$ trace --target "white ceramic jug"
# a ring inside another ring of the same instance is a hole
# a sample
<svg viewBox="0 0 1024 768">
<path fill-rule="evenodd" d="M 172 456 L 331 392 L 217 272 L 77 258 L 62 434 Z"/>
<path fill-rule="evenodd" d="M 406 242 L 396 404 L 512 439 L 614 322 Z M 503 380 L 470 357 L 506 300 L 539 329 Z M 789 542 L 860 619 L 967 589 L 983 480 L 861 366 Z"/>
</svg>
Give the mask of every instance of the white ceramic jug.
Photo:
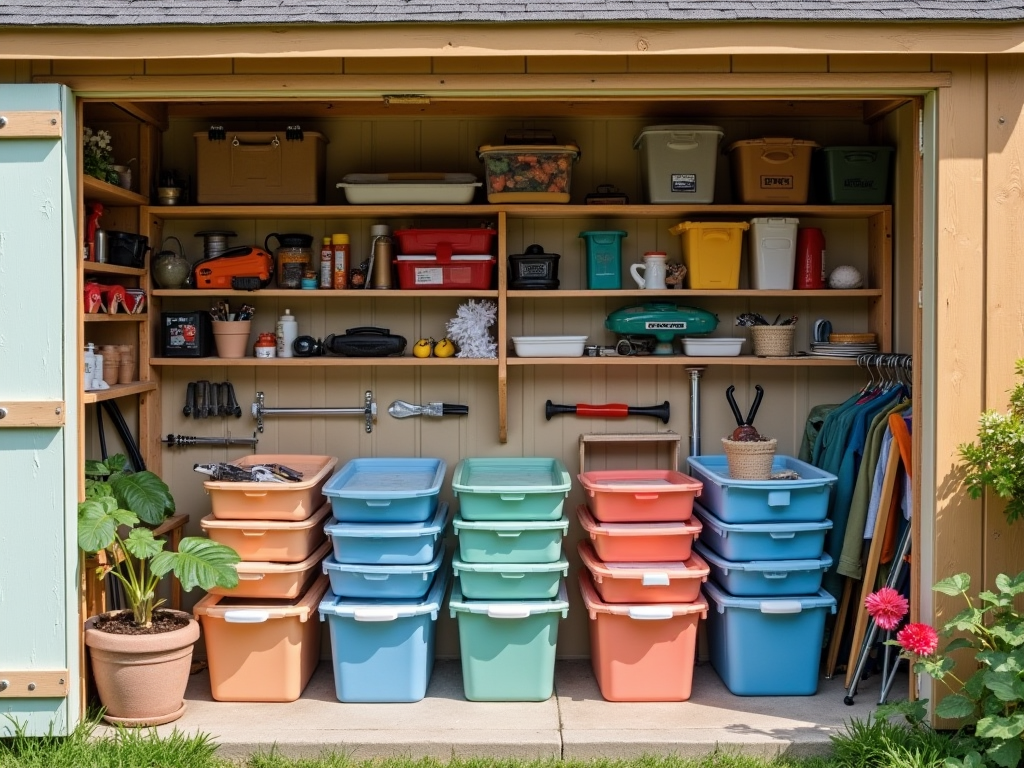
<svg viewBox="0 0 1024 768">
<path fill-rule="evenodd" d="M 643 289 L 666 289 L 666 254 L 662 252 L 645 252 L 643 264 L 634 264 L 630 265 L 630 271 L 638 286 Z M 643 277 L 638 273 L 643 269 Z"/>
</svg>

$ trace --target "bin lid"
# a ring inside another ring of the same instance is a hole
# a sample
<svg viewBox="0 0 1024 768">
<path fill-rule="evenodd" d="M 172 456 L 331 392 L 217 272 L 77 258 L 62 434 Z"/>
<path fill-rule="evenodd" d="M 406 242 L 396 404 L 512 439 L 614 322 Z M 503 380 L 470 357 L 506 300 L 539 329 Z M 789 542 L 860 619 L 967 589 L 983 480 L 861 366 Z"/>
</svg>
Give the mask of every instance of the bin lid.
<svg viewBox="0 0 1024 768">
<path fill-rule="evenodd" d="M 528 520 L 518 521 L 514 520 L 508 521 L 501 520 L 475 521 L 464 520 L 460 515 L 454 516 L 453 527 L 457 536 L 460 529 L 486 531 L 505 532 L 531 531 L 561 529 L 564 536 L 568 529 L 569 522 L 564 513 L 558 520 L 550 521 L 534 521 Z"/>
<path fill-rule="evenodd" d="M 634 140 L 633 148 L 638 149 L 644 137 L 657 134 L 692 134 L 697 133 L 716 134 L 716 144 L 721 140 L 724 135 L 723 127 L 710 125 L 657 125 L 643 128 Z"/>
<path fill-rule="evenodd" d="M 495 154 L 521 153 L 538 154 L 549 153 L 572 154 L 575 161 L 580 151 L 578 145 L 574 144 L 559 145 L 555 144 L 516 144 L 494 145 L 485 144 L 478 147 L 478 155 Z"/>
<path fill-rule="evenodd" d="M 323 559 L 322 566 L 324 574 L 330 571 L 382 575 L 423 575 L 432 574 L 440 568 L 446 552 L 445 547 L 439 547 L 433 560 L 425 564 L 400 564 L 378 565 L 351 563 L 339 563 L 332 553 Z"/>
<path fill-rule="evenodd" d="M 777 522 L 755 523 L 727 523 L 721 520 L 698 502 L 694 502 L 693 513 L 707 528 L 724 537 L 731 533 L 787 534 L 802 532 L 813 532 L 830 530 L 833 526 L 833 521 L 828 519 L 817 522 Z"/>
<path fill-rule="evenodd" d="M 803 147 L 816 148 L 820 146 L 814 141 L 797 139 L 785 137 L 770 137 L 766 138 L 751 139 L 736 141 L 728 147 L 730 152 L 737 148 L 758 146 L 789 147 Z"/>
<path fill-rule="evenodd" d="M 564 577 L 568 573 L 568 561 L 563 553 L 556 562 L 548 563 L 470 563 L 464 561 L 457 555 L 453 557 L 452 566 L 454 572 L 457 576 L 460 570 L 477 573 L 515 573 L 519 574 L 532 573 L 547 573 L 561 571 Z"/>
<path fill-rule="evenodd" d="M 327 616 L 336 616 L 364 622 L 382 622 L 429 614 L 432 620 L 436 619 L 441 608 L 449 580 L 447 570 L 440 570 L 436 575 L 430 588 L 423 598 L 416 600 L 388 599 L 349 599 L 328 594 L 320 603 L 318 609 L 322 620 Z"/>
<path fill-rule="evenodd" d="M 641 495 L 647 500 L 656 499 L 660 494 L 681 492 L 699 495 L 703 484 L 698 480 L 676 470 L 601 470 L 582 472 L 576 476 L 590 495 L 594 496 L 596 492 L 608 492 Z"/>
<path fill-rule="evenodd" d="M 212 529 L 221 530 L 230 530 L 244 532 L 293 532 L 304 531 L 324 524 L 331 512 L 331 502 L 326 502 L 320 509 L 307 519 L 295 522 L 271 520 L 230 520 L 220 519 L 211 514 L 200 519 L 200 526 L 204 531 Z"/>
<path fill-rule="evenodd" d="M 546 613 L 561 613 L 564 619 L 567 615 L 569 604 L 565 581 L 561 579 L 557 597 L 549 600 L 499 600 L 495 601 L 479 600 L 467 600 L 463 598 L 458 578 L 454 580 L 449 602 L 450 616 L 454 619 L 458 612 L 481 614 L 497 619 L 519 619 Z"/>
<path fill-rule="evenodd" d="M 205 490 L 234 491 L 244 493 L 254 491 L 276 493 L 288 492 L 307 489 L 315 486 L 334 469 L 338 461 L 337 457 L 329 456 L 298 454 L 253 454 L 229 462 L 240 467 L 249 467 L 259 464 L 281 464 L 302 473 L 302 480 L 298 482 L 284 482 L 280 483 L 260 482 L 204 481 Z"/>
<path fill-rule="evenodd" d="M 369 523 L 339 522 L 332 517 L 323 528 L 328 536 L 356 538 L 393 538 L 431 535 L 443 532 L 448 526 L 451 516 L 448 502 L 440 502 L 431 520 L 415 523 Z"/>
<path fill-rule="evenodd" d="M 707 562 L 723 571 L 781 573 L 817 571 L 826 571 L 832 564 L 833 560 L 827 553 L 816 559 L 789 560 L 733 561 L 723 558 L 700 542 L 694 542 L 693 547 Z"/>
<path fill-rule="evenodd" d="M 577 506 L 577 515 L 582 526 L 590 535 L 627 536 L 660 536 L 699 535 L 702 529 L 701 522 L 692 518 L 686 522 L 634 523 L 605 523 L 596 521 L 585 504 Z"/>
<path fill-rule="evenodd" d="M 580 569 L 578 574 L 580 591 L 591 619 L 596 619 L 598 613 L 625 616 L 638 620 L 665 620 L 680 616 L 699 614 L 699 618 L 706 618 L 708 604 L 702 596 L 690 603 L 638 604 L 610 604 L 603 601 L 597 593 L 590 574 L 586 569 Z"/>
<path fill-rule="evenodd" d="M 744 231 L 748 230 L 750 226 L 749 222 L 698 222 L 684 221 L 669 228 L 670 233 L 676 235 L 680 235 L 689 230 L 702 230 L 707 229 L 714 230 L 735 229 L 740 231 Z"/>
<path fill-rule="evenodd" d="M 400 172 L 398 173 L 352 173 L 344 175 L 341 183 L 335 186 L 350 185 L 375 184 L 397 184 L 401 185 L 416 184 L 480 184 L 474 174 L 452 172 L 448 173 L 416 172 Z"/>
<path fill-rule="evenodd" d="M 351 460 L 324 485 L 323 494 L 329 497 L 353 499 L 391 500 L 435 495 L 439 493 L 446 471 L 446 461 L 436 458 L 359 458 Z"/>
<path fill-rule="evenodd" d="M 318 604 L 324 596 L 329 586 L 328 576 L 320 575 L 311 584 L 302 596 L 294 599 L 244 598 L 208 594 L 193 607 L 193 615 L 198 619 L 202 616 L 223 619 L 230 623 L 262 623 L 272 619 L 296 617 L 305 622 L 316 610 Z"/>
<path fill-rule="evenodd" d="M 868 145 L 860 145 L 858 146 L 833 146 L 823 147 L 822 151 L 826 153 L 832 152 L 843 153 L 891 153 L 895 151 L 895 148 L 891 146 L 884 146 L 878 145 L 874 146 Z"/>
<path fill-rule="evenodd" d="M 699 579 L 704 582 L 711 571 L 706 561 L 696 554 L 684 561 L 628 563 L 606 563 L 599 558 L 590 541 L 582 540 L 577 544 L 577 550 L 584 565 L 589 571 L 593 579 L 600 583 L 606 578 L 640 580 L 644 586 L 668 586 L 670 579 Z"/>
<path fill-rule="evenodd" d="M 723 614 L 726 608 L 733 608 L 757 611 L 763 614 L 796 614 L 808 609 L 827 608 L 834 614 L 836 610 L 836 599 L 822 588 L 812 595 L 797 597 L 737 597 L 730 595 L 709 580 L 702 585 L 702 593 L 707 600 L 710 607 Z"/>
<path fill-rule="evenodd" d="M 248 576 L 260 576 L 268 574 L 276 574 L 299 573 L 315 568 L 318 562 L 331 551 L 331 542 L 326 539 L 309 557 L 299 563 L 286 563 L 259 561 L 245 561 L 236 563 L 234 566 L 241 580 Z"/>
<path fill-rule="evenodd" d="M 541 493 L 564 492 L 566 496 L 571 488 L 571 478 L 564 464 L 558 458 L 536 457 L 508 458 L 468 458 L 460 460 L 454 470 L 451 484 L 456 496 L 461 492 L 486 493 Z"/>
<path fill-rule="evenodd" d="M 687 458 L 689 466 L 699 470 L 717 485 L 725 487 L 730 486 L 760 490 L 789 490 L 822 486 L 834 484 L 837 480 L 836 476 L 791 456 L 776 454 L 772 464 L 772 473 L 788 470 L 794 471 L 799 475 L 799 479 L 791 480 L 748 480 L 734 479 L 729 475 L 727 457 L 723 454 L 692 456 Z"/>
</svg>

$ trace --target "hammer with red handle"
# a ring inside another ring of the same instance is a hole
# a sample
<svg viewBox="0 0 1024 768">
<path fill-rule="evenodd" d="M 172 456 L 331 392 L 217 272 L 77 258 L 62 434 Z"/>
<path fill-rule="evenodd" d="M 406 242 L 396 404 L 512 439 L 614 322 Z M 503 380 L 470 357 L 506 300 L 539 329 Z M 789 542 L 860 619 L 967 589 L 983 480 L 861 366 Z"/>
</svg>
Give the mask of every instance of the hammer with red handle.
<svg viewBox="0 0 1024 768">
<path fill-rule="evenodd" d="M 566 405 L 553 404 L 551 400 L 547 400 L 545 406 L 545 416 L 548 421 L 556 414 L 573 414 L 584 417 L 623 418 L 630 416 L 650 416 L 661 419 L 663 423 L 668 423 L 670 415 L 670 405 L 668 401 L 658 405 L 646 407 L 636 407 L 618 403 L 597 405 L 586 404 Z"/>
</svg>

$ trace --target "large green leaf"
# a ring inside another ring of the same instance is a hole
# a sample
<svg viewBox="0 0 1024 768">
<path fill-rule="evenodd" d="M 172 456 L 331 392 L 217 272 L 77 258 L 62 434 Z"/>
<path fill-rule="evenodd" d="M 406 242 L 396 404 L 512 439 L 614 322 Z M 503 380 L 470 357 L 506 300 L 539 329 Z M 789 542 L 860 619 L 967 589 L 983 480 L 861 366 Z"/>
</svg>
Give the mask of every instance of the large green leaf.
<svg viewBox="0 0 1024 768">
<path fill-rule="evenodd" d="M 945 578 L 933 585 L 932 590 L 951 596 L 955 596 L 960 594 L 968 589 L 970 585 L 970 576 L 966 573 L 961 573 Z"/>
<path fill-rule="evenodd" d="M 976 728 L 976 736 L 985 739 L 1014 739 L 1024 732 L 1024 714 L 1015 714 L 1011 717 L 993 716 L 981 718 L 978 722 Z"/>
<path fill-rule="evenodd" d="M 945 655 L 955 651 L 966 648 L 973 648 L 974 644 L 966 638 L 955 638 L 947 644 L 943 652 Z"/>
<path fill-rule="evenodd" d="M 1012 602 L 1010 597 L 1005 594 L 996 594 L 990 591 L 986 590 L 978 594 L 979 599 L 995 606 L 1004 607 L 1008 605 Z"/>
<path fill-rule="evenodd" d="M 1024 572 L 1013 577 L 1003 574 L 999 574 L 996 578 L 995 583 L 997 588 L 1002 592 L 1011 596 L 1015 596 L 1024 592 Z"/>
<path fill-rule="evenodd" d="M 128 465 L 128 459 L 123 453 L 119 453 L 109 456 L 104 462 L 105 466 L 109 469 L 111 473 L 123 472 Z"/>
<path fill-rule="evenodd" d="M 88 459 L 85 461 L 84 476 L 97 478 L 102 477 L 107 477 L 111 472 L 107 465 L 103 462 Z"/>
<path fill-rule="evenodd" d="M 1018 672 L 1002 671 L 995 671 L 989 670 L 985 676 L 985 687 L 994 693 L 996 697 L 1005 702 L 1012 702 L 1024 700 L 1024 682 L 1018 676 Z"/>
<path fill-rule="evenodd" d="M 1024 624 L 1020 623 L 1016 624 L 996 624 L 990 628 L 990 633 L 997 639 L 1005 643 L 1012 648 L 1016 648 L 1024 644 Z"/>
<path fill-rule="evenodd" d="M 105 549 L 113 543 L 115 534 L 120 525 L 136 525 L 139 519 L 130 511 L 118 508 L 117 501 L 111 496 L 83 501 L 78 508 L 78 543 L 80 548 L 87 552 L 92 553 Z"/>
<path fill-rule="evenodd" d="M 198 537 L 187 537 L 181 540 L 177 552 L 163 551 L 152 558 L 151 567 L 153 573 L 162 576 L 172 571 L 179 580 L 183 589 L 188 591 L 197 586 L 207 591 L 215 586 L 230 588 L 236 586 L 238 582 L 237 571 L 233 566 L 241 560 L 236 551 L 222 544 Z"/>
<path fill-rule="evenodd" d="M 995 764 L 1004 768 L 1017 768 L 1021 765 L 1022 749 L 1021 741 L 1018 737 L 1002 741 L 987 750 L 986 754 Z"/>
<path fill-rule="evenodd" d="M 164 549 L 165 542 L 161 539 L 156 539 L 151 530 L 144 528 L 133 528 L 124 542 L 126 548 L 130 554 L 139 559 L 145 559 L 153 557 Z"/>
<path fill-rule="evenodd" d="M 952 719 L 959 719 L 968 717 L 973 714 L 975 708 L 973 702 L 966 697 L 960 694 L 954 694 L 946 696 L 936 707 L 935 712 L 937 717 Z"/>
<path fill-rule="evenodd" d="M 971 675 L 966 681 L 963 689 L 967 696 L 973 700 L 978 701 L 984 693 L 985 687 L 984 682 L 988 671 L 987 668 L 981 668 Z"/>
<path fill-rule="evenodd" d="M 114 494 L 121 506 L 135 512 L 142 521 L 151 525 L 157 525 L 165 520 L 168 514 L 174 511 L 173 498 L 167 485 L 154 473 L 146 471 L 119 476 L 112 481 Z"/>
</svg>

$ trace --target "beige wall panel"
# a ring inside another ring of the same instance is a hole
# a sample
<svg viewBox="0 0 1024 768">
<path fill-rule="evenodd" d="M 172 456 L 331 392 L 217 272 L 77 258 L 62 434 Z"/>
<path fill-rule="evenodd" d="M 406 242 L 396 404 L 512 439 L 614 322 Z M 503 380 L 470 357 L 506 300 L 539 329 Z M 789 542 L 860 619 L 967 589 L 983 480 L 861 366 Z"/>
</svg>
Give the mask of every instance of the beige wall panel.
<svg viewBox="0 0 1024 768">
<path fill-rule="evenodd" d="M 24 67 L 22 71 L 26 77 L 23 82 L 28 82 L 31 77 L 38 75 L 49 75 L 53 73 L 53 66 L 51 61 L 47 60 L 32 60 L 31 62 L 23 61 L 19 61 L 19 67 Z"/>
<path fill-rule="evenodd" d="M 575 56 L 571 57 L 553 56 L 528 56 L 526 60 L 526 72 L 533 74 L 593 73 L 621 73 L 629 71 L 628 57 L 619 55 L 607 55 L 605 56 Z"/>
<path fill-rule="evenodd" d="M 329 57 L 304 57 L 300 58 L 237 58 L 233 60 L 233 72 L 237 74 L 276 74 L 283 73 L 306 74 L 340 74 L 343 70 L 341 58 Z"/>
<path fill-rule="evenodd" d="M 825 55 L 733 55 L 731 72 L 825 72 L 829 70 L 829 57 Z"/>
<path fill-rule="evenodd" d="M 108 59 L 97 59 L 93 60 L 53 60 L 51 75 L 142 75 L 145 71 L 145 61 L 141 59 L 124 60 Z"/>
<path fill-rule="evenodd" d="M 146 59 L 145 64 L 145 75 L 184 75 L 193 74 L 198 75 L 221 74 L 229 74 L 233 73 L 234 60 L 227 58 L 207 58 L 203 59 Z"/>
<path fill-rule="evenodd" d="M 343 63 L 343 73 L 348 74 L 431 74 L 432 59 L 428 57 L 409 57 L 407 58 L 344 58 Z"/>
<path fill-rule="evenodd" d="M 670 56 L 662 55 L 635 55 L 628 57 L 628 71 L 633 72 L 671 73 L 720 72 L 729 72 L 731 68 L 731 58 L 727 55 Z"/>
<path fill-rule="evenodd" d="M 0 63 L 0 82 L 9 83 L 14 83 L 18 82 L 17 74 L 18 62 L 11 60 L 2 60 Z"/>
<path fill-rule="evenodd" d="M 932 67 L 932 56 L 925 54 L 900 55 L 890 54 L 863 54 L 857 55 L 833 54 L 828 56 L 828 68 L 830 72 L 889 72 L 930 71 Z"/>
<path fill-rule="evenodd" d="M 521 74 L 526 73 L 526 58 L 521 56 L 502 56 L 500 57 L 436 57 L 432 59 L 432 67 L 431 71 L 435 74 L 456 74 L 466 73 L 485 74 L 489 73 L 498 74 Z"/>
</svg>

